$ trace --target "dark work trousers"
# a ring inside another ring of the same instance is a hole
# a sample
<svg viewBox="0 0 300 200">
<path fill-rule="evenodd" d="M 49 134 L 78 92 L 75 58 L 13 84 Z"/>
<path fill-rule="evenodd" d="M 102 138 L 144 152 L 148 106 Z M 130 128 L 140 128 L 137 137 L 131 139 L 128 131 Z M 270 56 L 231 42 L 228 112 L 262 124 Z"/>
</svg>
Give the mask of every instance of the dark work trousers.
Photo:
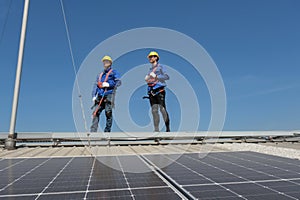
<svg viewBox="0 0 300 200">
<path fill-rule="evenodd" d="M 154 126 L 154 130 L 155 132 L 159 132 L 159 125 L 160 119 L 159 115 L 158 110 L 160 110 L 164 120 L 166 128 L 166 132 L 170 132 L 170 122 L 168 113 L 166 109 L 165 98 L 166 94 L 165 90 L 164 90 L 154 95 L 154 96 L 150 94 L 149 96 L 150 102 L 151 107 L 152 111 Z"/>
<path fill-rule="evenodd" d="M 110 132 L 111 130 L 113 118 L 112 113 L 112 101 L 113 95 L 111 94 L 107 94 L 109 95 L 105 96 L 95 116 L 94 114 L 93 117 L 91 128 L 90 131 L 93 132 L 97 132 L 98 128 L 99 121 L 100 119 L 100 115 L 103 110 L 105 110 L 106 120 L 106 126 L 104 130 L 104 132 Z M 101 98 L 98 98 L 95 103 L 96 104 L 93 113 L 95 112 L 97 108 Z"/>
</svg>

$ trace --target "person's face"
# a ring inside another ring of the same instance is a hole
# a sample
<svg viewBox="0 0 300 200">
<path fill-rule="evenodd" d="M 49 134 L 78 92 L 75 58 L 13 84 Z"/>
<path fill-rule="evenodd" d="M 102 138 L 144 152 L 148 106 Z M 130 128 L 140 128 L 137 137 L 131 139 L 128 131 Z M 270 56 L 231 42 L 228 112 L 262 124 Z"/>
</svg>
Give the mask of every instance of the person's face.
<svg viewBox="0 0 300 200">
<path fill-rule="evenodd" d="M 110 67 L 112 63 L 108 60 L 104 60 L 103 63 L 104 68 L 106 69 Z"/>
<path fill-rule="evenodd" d="M 151 63 L 155 63 L 157 60 L 158 59 L 157 56 L 153 55 L 154 56 L 149 56 L 149 62 Z"/>
</svg>

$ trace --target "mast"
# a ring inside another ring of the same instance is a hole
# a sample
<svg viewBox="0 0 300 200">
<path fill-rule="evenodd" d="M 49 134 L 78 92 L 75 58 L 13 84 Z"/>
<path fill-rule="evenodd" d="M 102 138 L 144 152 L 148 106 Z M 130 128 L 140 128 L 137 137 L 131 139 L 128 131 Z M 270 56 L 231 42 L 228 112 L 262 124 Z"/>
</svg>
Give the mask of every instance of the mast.
<svg viewBox="0 0 300 200">
<path fill-rule="evenodd" d="M 16 147 L 16 136 L 15 129 L 17 112 L 19 96 L 20 83 L 21 77 L 23 59 L 24 47 L 26 32 L 29 4 L 29 0 L 25 0 L 24 5 L 23 17 L 22 24 L 20 39 L 19 50 L 17 67 L 16 74 L 15 82 L 14 93 L 12 108 L 10 125 L 10 129 L 9 132 L 8 137 L 5 142 L 5 148 L 10 150 L 11 149 L 15 149 Z"/>
</svg>

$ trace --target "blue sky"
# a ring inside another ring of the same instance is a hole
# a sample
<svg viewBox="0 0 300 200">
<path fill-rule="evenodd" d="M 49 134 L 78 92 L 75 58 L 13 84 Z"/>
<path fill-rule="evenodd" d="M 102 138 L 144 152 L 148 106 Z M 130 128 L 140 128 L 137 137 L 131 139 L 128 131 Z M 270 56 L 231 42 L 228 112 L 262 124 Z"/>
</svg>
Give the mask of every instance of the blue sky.
<svg viewBox="0 0 300 200">
<path fill-rule="evenodd" d="M 125 1 L 113 0 L 109 1 L 89 0 L 64 0 L 65 9 L 70 31 L 77 69 L 90 51 L 102 41 L 120 32 L 135 28 L 146 27 L 162 27 L 172 29 L 186 34 L 202 45 L 210 55 L 218 67 L 223 79 L 227 96 L 227 115 L 224 130 L 287 130 L 300 129 L 300 55 L 300 0 L 197 0 L 181 1 L 177 0 L 153 1 L 135 0 Z M 18 115 L 16 131 L 75 131 L 72 113 L 72 90 L 75 77 L 72 66 L 59 0 L 31 0 L 29 14 Z M 20 30 L 23 6 L 23 1 L 15 0 L 0 0 L 0 7 L 0 116 L 0 131 L 5 132 L 9 130 L 9 126 Z M 129 54 L 116 61 L 115 67 L 123 74 L 132 67 L 148 62 L 145 56 L 150 49 L 144 49 Z M 210 119 L 210 108 L 209 95 L 202 81 L 195 88 L 200 101 L 201 117 L 199 130 L 206 130 Z M 162 57 L 161 61 L 179 70 L 192 81 L 195 79 L 195 73 L 186 61 L 169 52 L 159 51 Z M 136 109 L 134 106 L 131 110 L 134 119 L 139 125 L 147 124 L 150 119 L 147 114 L 143 117 L 148 108 L 146 102 L 140 101 Z M 180 113 L 177 109 L 178 103 L 170 91 L 167 100 L 171 118 L 172 129 L 176 131 Z M 139 92 L 134 98 L 138 99 L 143 89 Z M 118 127 L 114 126 L 113 130 L 117 131 Z"/>
</svg>

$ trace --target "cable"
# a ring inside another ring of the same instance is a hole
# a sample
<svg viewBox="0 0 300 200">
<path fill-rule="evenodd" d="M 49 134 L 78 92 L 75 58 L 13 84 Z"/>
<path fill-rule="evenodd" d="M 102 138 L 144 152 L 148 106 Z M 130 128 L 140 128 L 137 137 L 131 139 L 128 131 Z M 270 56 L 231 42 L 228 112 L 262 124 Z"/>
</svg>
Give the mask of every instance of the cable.
<svg viewBox="0 0 300 200">
<path fill-rule="evenodd" d="M 69 31 L 69 30 L 66 18 L 63 2 L 63 0 L 60 0 L 61 7 L 64 21 L 65 28 L 66 30 L 66 34 L 67 36 L 69 49 L 72 61 L 73 68 L 75 76 L 75 81 L 79 95 L 81 109 L 82 115 L 84 122 L 85 129 L 87 133 L 89 132 L 87 126 L 87 122 L 85 116 L 85 111 L 83 105 L 82 97 L 79 85 L 79 83 L 77 75 L 77 71 L 74 58 L 71 42 Z M 90 145 L 90 140 L 89 143 Z M 89 134 L 88 135 L 89 137 Z"/>
<path fill-rule="evenodd" d="M 4 31 L 6 27 L 8 19 L 8 16 L 10 12 L 12 3 L 12 0 L 10 0 L 9 3 L 8 10 L 5 16 L 4 21 L 3 28 L 0 34 L 0 47 L 1 45 L 3 39 L 4 33 Z"/>
</svg>

